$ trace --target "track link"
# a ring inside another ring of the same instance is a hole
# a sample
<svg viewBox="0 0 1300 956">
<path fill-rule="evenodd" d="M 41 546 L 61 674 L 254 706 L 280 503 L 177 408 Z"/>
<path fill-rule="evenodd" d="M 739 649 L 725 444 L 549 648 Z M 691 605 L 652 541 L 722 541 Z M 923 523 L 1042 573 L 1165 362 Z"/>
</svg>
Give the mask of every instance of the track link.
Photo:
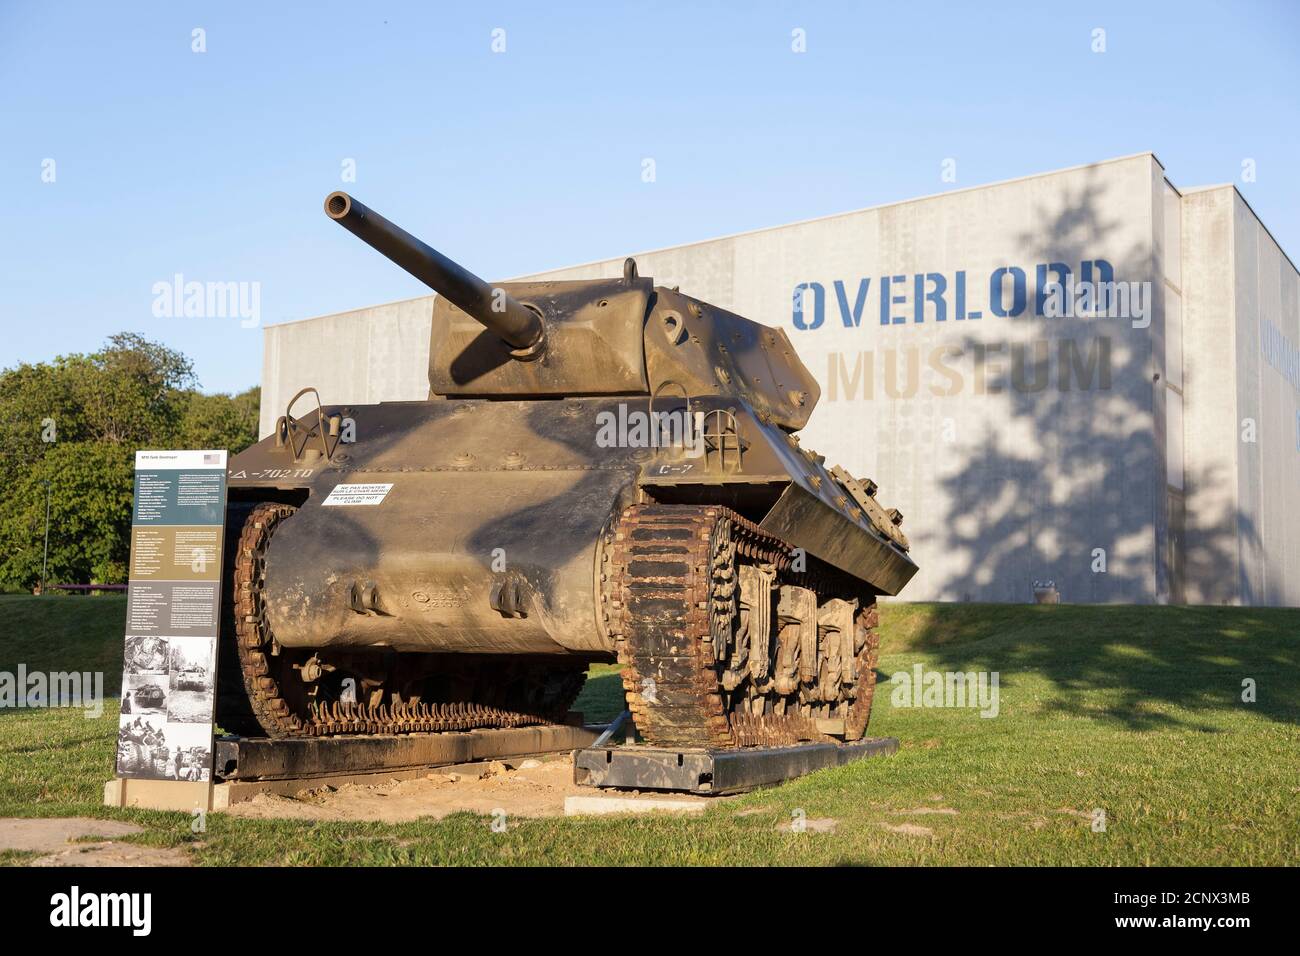
<svg viewBox="0 0 1300 956">
<path fill-rule="evenodd" d="M 794 572 L 796 549 L 725 507 L 643 504 L 626 508 L 606 540 L 603 601 L 606 625 L 616 644 L 628 705 L 641 736 L 656 746 L 688 748 L 776 746 L 826 738 L 796 701 L 778 701 L 772 712 L 752 713 L 747 702 L 730 701 L 719 680 L 728 649 L 727 638 L 738 611 L 739 560 L 774 568 L 779 581 L 813 589 L 821 597 L 857 597 L 862 605 L 855 619 L 857 680 L 852 699 L 839 702 L 848 739 L 859 739 L 865 731 L 873 696 L 878 643 L 874 597 L 862 595 L 862 583 L 809 558 L 805 570 Z"/>
</svg>

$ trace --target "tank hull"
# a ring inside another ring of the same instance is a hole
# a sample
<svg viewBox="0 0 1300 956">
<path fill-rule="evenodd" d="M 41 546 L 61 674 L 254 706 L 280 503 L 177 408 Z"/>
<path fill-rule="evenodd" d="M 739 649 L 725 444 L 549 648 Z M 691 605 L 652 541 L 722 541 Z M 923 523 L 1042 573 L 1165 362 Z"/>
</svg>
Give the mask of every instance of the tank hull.
<svg viewBox="0 0 1300 956">
<path fill-rule="evenodd" d="M 356 438 L 331 457 L 290 469 L 276 467 L 283 455 L 270 438 L 230 462 L 232 494 L 247 501 L 288 496 L 298 510 L 278 528 L 265 556 L 265 612 L 278 644 L 293 648 L 384 648 L 402 652 L 613 656 L 613 647 L 598 625 L 596 564 L 602 533 L 617 512 L 636 497 L 637 451 L 597 449 L 595 421 L 609 401 L 501 402 L 481 401 L 396 403 L 332 411 L 353 425 Z"/>
<path fill-rule="evenodd" d="M 532 654 L 613 653 L 596 628 L 595 566 L 601 533 L 633 476 L 616 472 L 478 471 L 471 474 L 355 472 L 348 483 L 393 485 L 380 505 L 338 507 L 313 496 L 277 533 L 266 554 L 266 596 L 269 619 L 277 640 L 286 647 L 385 647 L 405 652 Z"/>
<path fill-rule="evenodd" d="M 896 594 L 916 570 L 906 555 L 860 520 L 849 521 L 824 466 L 789 444 L 788 435 L 741 403 L 726 406 L 743 448 L 743 473 L 719 473 L 707 456 L 679 448 L 618 447 L 641 403 L 603 397 L 544 401 L 442 400 L 327 409 L 328 414 L 346 422 L 353 439 L 314 459 L 304 452 L 286 469 L 284 449 L 270 438 L 233 459 L 230 466 L 231 495 L 250 501 L 268 498 L 293 501 L 297 512 L 279 526 L 265 556 L 265 613 L 277 643 L 290 648 L 388 649 L 401 652 L 611 656 L 616 652 L 599 608 L 602 539 L 622 509 L 641 500 L 736 506 L 774 534 L 862 580 L 877 593 Z M 699 415 L 709 415 L 714 403 L 699 401 Z"/>
</svg>

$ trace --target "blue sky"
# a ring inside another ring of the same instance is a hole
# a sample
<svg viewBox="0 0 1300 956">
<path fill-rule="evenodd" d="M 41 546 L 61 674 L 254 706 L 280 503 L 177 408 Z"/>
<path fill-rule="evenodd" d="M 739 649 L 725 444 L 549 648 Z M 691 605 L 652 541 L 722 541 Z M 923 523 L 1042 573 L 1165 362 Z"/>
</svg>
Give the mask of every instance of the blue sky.
<svg viewBox="0 0 1300 956">
<path fill-rule="evenodd" d="M 261 377 L 261 332 L 233 318 L 155 317 L 153 286 L 180 273 L 187 281 L 260 283 L 260 319 L 269 324 L 422 294 L 422 286 L 326 220 L 320 206 L 326 193 L 341 187 L 490 279 L 742 231 L 1149 150 L 1181 187 L 1234 181 L 1294 260 L 1300 255 L 1300 133 L 1300 3 L 901 4 L 541 3 L 31 3 L 0 0 L 0 305 L 0 367 L 95 348 L 114 331 L 135 331 L 188 353 L 206 390 L 242 390 Z M 941 162 L 957 159 L 957 183 L 941 182 Z M 1106 53 L 1092 53 L 1092 30 L 1106 30 Z M 791 52 L 794 29 L 805 30 L 807 52 Z M 490 49 L 495 28 L 505 29 L 505 53 Z M 655 182 L 642 182 L 643 159 L 655 159 Z M 194 28 L 203 29 L 207 52 L 192 52 Z M 1246 158 L 1255 160 L 1256 182 L 1240 180 Z M 348 159 L 356 163 L 356 183 L 340 180 Z M 46 159 L 54 159 L 54 182 L 42 182 Z"/>
</svg>

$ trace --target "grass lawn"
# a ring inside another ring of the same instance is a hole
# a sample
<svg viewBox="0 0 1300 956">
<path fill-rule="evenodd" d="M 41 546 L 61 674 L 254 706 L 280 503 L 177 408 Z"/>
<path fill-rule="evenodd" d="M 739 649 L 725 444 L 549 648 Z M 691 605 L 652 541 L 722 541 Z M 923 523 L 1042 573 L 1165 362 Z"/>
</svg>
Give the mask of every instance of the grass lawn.
<svg viewBox="0 0 1300 956">
<path fill-rule="evenodd" d="M 101 807 L 102 783 L 112 775 L 124 601 L 121 597 L 0 597 L 0 601 L 0 670 L 105 670 L 105 716 L 88 721 L 79 710 L 0 710 L 0 816 L 86 815 L 135 821 L 148 828 L 140 843 L 186 847 L 198 864 L 1008 864 L 1178 864 L 1247 865 L 1300 863 L 1300 611 L 1266 609 L 976 605 L 889 605 L 882 614 L 883 652 L 871 734 L 900 737 L 899 754 L 823 772 L 714 806 L 700 818 L 514 820 L 504 834 L 491 831 L 488 818 L 469 814 L 402 824 L 313 823 L 208 817 L 206 833 L 192 834 L 189 815 Z M 917 664 L 940 671 L 997 671 L 1000 695 L 998 716 L 983 719 L 975 708 L 895 707 L 888 678 Z M 578 705 L 592 718 L 608 718 L 621 708 L 621 689 L 615 667 L 598 667 Z M 798 813 L 837 822 L 832 832 L 781 830 Z M 1255 703 L 1241 701 L 1245 679 L 1255 681 Z M 1097 809 L 1105 812 L 1104 832 L 1093 829 Z"/>
</svg>

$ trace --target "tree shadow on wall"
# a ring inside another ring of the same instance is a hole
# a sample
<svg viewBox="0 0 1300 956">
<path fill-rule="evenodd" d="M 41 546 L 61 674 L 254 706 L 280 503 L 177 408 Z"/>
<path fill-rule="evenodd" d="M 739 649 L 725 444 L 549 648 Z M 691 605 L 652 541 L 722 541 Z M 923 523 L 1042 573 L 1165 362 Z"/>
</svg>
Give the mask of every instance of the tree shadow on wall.
<svg viewBox="0 0 1300 956">
<path fill-rule="evenodd" d="M 938 461 L 955 463 L 939 478 L 948 504 L 944 550 L 958 571 L 946 577 L 943 598 L 954 601 L 1032 602 L 1034 581 L 1056 583 L 1062 602 L 1130 605 L 1183 600 L 1184 581 L 1211 582 L 1193 597 L 1218 601 L 1214 575 L 1236 575 L 1238 545 L 1257 541 L 1259 532 L 1245 514 L 1197 515 L 1194 548 L 1184 548 L 1180 496 L 1167 494 L 1162 432 L 1167 385 L 1158 375 L 1165 334 L 1153 307 L 1149 328 L 1134 327 L 1132 318 L 1034 318 L 1036 276 L 1028 274 L 1025 317 L 981 319 L 1008 324 L 1000 364 L 985 363 L 986 387 L 1004 395 L 1006 415 L 939 452 Z M 1060 627 L 1034 627 L 972 643 L 944 639 L 959 609 L 939 607 L 918 646 L 934 652 L 944 670 L 993 669 L 1012 682 L 1016 671 L 1033 669 L 1071 691 L 1107 690 L 1105 713 L 1138 730 L 1179 723 L 1161 705 L 1241 707 L 1241 678 L 1278 678 L 1300 662 L 1282 632 L 1294 630 L 1298 612 L 1202 608 L 1042 608 L 1038 613 L 1056 616 Z M 1122 223 L 1105 217 L 1101 201 L 1106 188 L 1095 176 L 1055 212 L 1043 211 L 1047 228 L 1019 236 L 1019 262 L 1078 265 L 1114 245 Z M 1115 281 L 1155 281 L 1149 246 L 1139 240 L 1113 262 Z M 1297 682 L 1289 680 L 1253 706 L 1274 719 L 1297 723 Z M 1185 491 L 1223 486 L 1229 477 L 1213 470 L 1185 474 Z M 1096 703 L 1072 693 L 1050 707 L 1097 717 Z M 989 340 L 968 335 L 961 348 L 968 354 L 990 346 Z M 917 561 L 925 559 L 923 538 Z"/>
</svg>

